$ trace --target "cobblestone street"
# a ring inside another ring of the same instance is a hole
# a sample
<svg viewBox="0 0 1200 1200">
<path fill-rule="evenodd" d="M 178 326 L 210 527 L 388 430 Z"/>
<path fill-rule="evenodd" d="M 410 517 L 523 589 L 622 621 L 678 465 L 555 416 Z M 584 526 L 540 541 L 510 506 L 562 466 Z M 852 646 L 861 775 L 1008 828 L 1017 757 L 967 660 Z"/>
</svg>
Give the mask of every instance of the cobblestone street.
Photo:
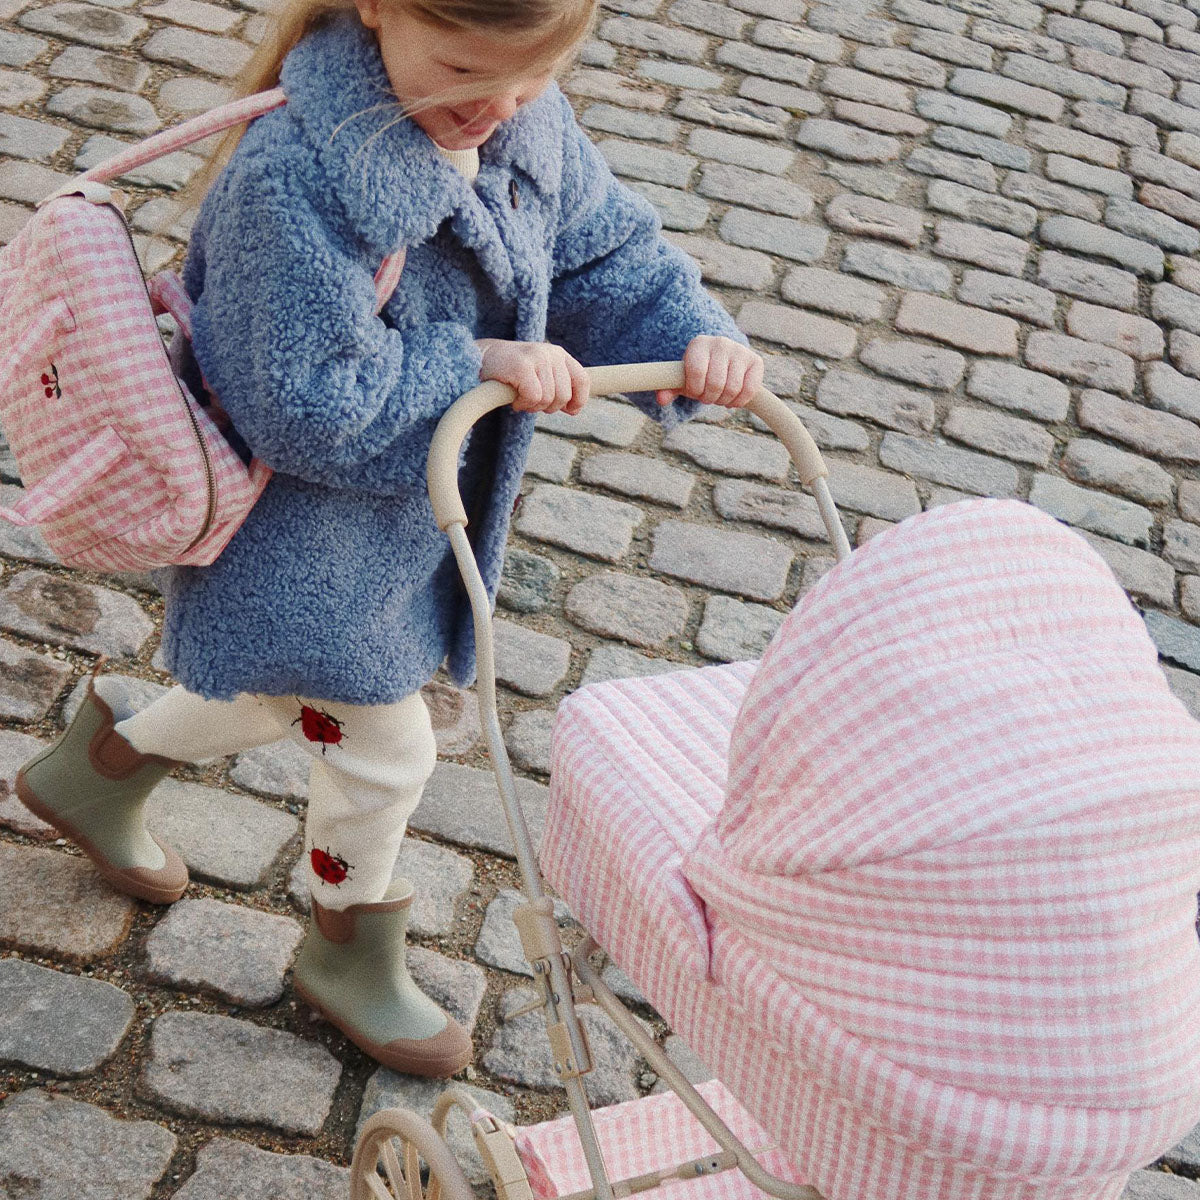
<svg viewBox="0 0 1200 1200">
<path fill-rule="evenodd" d="M 1104 557 L 1143 615 L 1175 695 L 1200 715 L 1200 0 L 727 0 L 610 0 L 564 89 L 613 170 L 649 200 L 768 362 L 767 385 L 794 407 L 820 446 L 853 544 L 921 510 L 976 495 L 1024 499 L 1072 526 Z M 442 1086 L 381 1070 L 293 996 L 289 971 L 308 907 L 299 869 L 308 759 L 290 742 L 175 774 L 152 799 L 152 828 L 180 849 L 194 880 L 185 898 L 165 910 L 118 895 L 11 792 L 17 767 L 64 726 L 99 656 L 147 702 L 170 685 L 157 653 L 162 600 L 146 577 L 93 575 L 60 567 L 36 534 L 0 524 L 0 1064 L 0 1198 L 342 1200 L 357 1126 L 377 1109 L 398 1103 L 429 1113 Z M 502 718 L 535 838 L 544 818 L 551 720 L 558 700 L 584 682 L 757 657 L 798 597 L 833 563 L 813 500 L 801 492 L 782 446 L 748 415 L 714 410 L 664 436 L 630 405 L 595 398 L 581 416 L 541 418 L 510 542 L 495 624 Z M 119 147 L 218 104 L 264 29 L 267 0 L 0 0 L 0 244 L 13 237 L 40 198 Z M 428 689 L 441 755 L 396 869 L 416 882 L 412 966 L 421 985 L 473 1030 L 477 1058 L 464 1077 L 484 1105 L 508 1120 L 537 1121 L 561 1110 L 540 1017 L 502 1021 L 530 993 L 511 914 L 518 882 L 472 696 L 437 680 Z M 202 159 L 181 150 L 127 178 L 135 240 L 149 272 L 180 257 L 190 218 L 173 197 Z M 645 1095 L 658 1081 L 594 1008 L 586 1015 L 600 1067 L 587 1084 L 598 1104 Z M 1200 1127 L 1163 1162 L 1133 1178 L 1129 1200 L 1200 1200 Z M 706 1072 L 614 968 L 609 976 L 694 1079 Z M 0 502 L 11 503 L 20 479 L 3 451 Z M 482 1183 L 475 1153 L 460 1135 L 456 1148 Z"/>
</svg>

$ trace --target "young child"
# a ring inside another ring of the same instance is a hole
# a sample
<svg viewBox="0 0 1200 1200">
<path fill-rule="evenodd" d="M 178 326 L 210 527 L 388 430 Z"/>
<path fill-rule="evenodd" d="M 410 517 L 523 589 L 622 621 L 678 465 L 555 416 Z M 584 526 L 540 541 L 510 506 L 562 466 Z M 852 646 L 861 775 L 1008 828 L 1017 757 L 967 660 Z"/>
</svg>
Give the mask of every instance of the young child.
<svg viewBox="0 0 1200 1200">
<path fill-rule="evenodd" d="M 578 413 L 589 396 L 582 364 L 684 359 L 687 397 L 737 407 L 760 388 L 763 368 L 726 313 L 701 289 L 697 268 L 664 240 L 650 206 L 616 181 L 580 130 L 553 77 L 589 29 L 596 0 L 356 0 L 341 9 L 322 0 L 296 0 L 282 17 L 278 48 L 250 67 L 246 92 L 283 84 L 287 105 L 252 122 L 202 205 L 183 276 L 193 301 L 194 362 L 241 439 L 276 472 L 248 519 L 213 566 L 164 571 L 164 657 L 181 685 L 134 715 L 116 678 L 99 678 L 62 738 L 21 771 L 20 796 L 87 852 L 114 887 L 156 903 L 173 902 L 188 884 L 184 863 L 143 828 L 144 798 L 171 768 L 291 737 L 313 757 L 305 835 L 313 918 L 293 970 L 296 991 L 371 1056 L 401 1072 L 449 1076 L 470 1061 L 469 1035 L 415 987 L 404 965 L 404 937 L 412 886 L 391 876 L 406 824 L 435 765 L 435 742 L 419 689 L 448 657 L 451 678 L 465 686 L 474 674 L 471 617 L 447 541 L 433 521 L 423 477 L 431 435 L 442 412 L 483 378 L 513 385 L 517 400 L 477 426 L 464 452 L 459 480 L 482 573 L 493 596 L 537 411 Z M 377 316 L 373 278 L 384 257 L 403 248 L 407 256 L 397 289 Z M 668 425 L 691 414 L 696 403 L 665 391 L 644 405 Z"/>
</svg>

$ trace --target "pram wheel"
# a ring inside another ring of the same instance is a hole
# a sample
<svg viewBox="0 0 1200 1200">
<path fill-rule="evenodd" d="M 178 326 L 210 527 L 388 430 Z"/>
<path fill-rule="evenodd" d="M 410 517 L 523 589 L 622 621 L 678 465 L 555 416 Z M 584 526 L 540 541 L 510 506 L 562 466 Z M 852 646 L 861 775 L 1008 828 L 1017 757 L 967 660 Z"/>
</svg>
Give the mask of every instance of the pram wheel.
<svg viewBox="0 0 1200 1200">
<path fill-rule="evenodd" d="M 394 1108 L 375 1113 L 366 1123 L 358 1139 L 351 1166 L 351 1200 L 474 1200 L 474 1193 L 455 1157 L 444 1140 L 427 1120 L 406 1109 Z"/>
</svg>

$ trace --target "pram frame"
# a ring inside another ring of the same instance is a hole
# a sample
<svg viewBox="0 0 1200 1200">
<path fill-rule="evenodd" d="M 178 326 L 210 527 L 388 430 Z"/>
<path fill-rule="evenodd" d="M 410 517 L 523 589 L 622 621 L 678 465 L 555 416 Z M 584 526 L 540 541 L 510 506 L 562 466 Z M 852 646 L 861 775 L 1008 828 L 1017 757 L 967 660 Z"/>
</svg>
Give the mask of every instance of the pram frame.
<svg viewBox="0 0 1200 1200">
<path fill-rule="evenodd" d="M 435 520 L 450 540 L 473 613 L 480 712 L 497 783 L 523 883 L 524 899 L 513 915 L 540 1000 L 523 1011 L 543 1009 L 556 1072 L 564 1087 L 594 1186 L 559 1200 L 612 1200 L 650 1189 L 672 1178 L 692 1178 L 737 1167 L 756 1187 L 780 1200 L 824 1200 L 816 1189 L 770 1174 L 719 1117 L 658 1045 L 652 1041 L 587 960 L 599 947 L 589 934 L 570 955 L 563 948 L 551 900 L 546 894 L 528 826 L 517 797 L 516 786 L 500 726 L 497 706 L 491 605 L 466 532 L 467 517 L 456 482 L 459 451 L 470 428 L 486 414 L 513 401 L 515 390 L 499 382 L 487 382 L 462 396 L 442 417 L 432 441 L 426 475 Z M 603 1161 L 582 1080 L 594 1065 L 575 1005 L 594 999 L 720 1146 L 721 1154 L 684 1162 L 651 1174 L 610 1182 Z M 764 387 L 747 407 L 779 437 L 789 452 L 802 484 L 812 490 L 838 562 L 850 556 L 850 547 L 827 484 L 827 469 L 817 446 L 794 412 Z M 683 387 L 683 363 L 660 362 L 588 368 L 591 395 L 676 389 Z M 440 1137 L 451 1107 L 470 1108 L 470 1100 L 453 1087 L 438 1101 L 429 1133 Z M 364 1179 L 360 1140 L 352 1170 L 352 1197 L 380 1194 L 375 1186 L 355 1190 L 357 1180 Z M 527 1200 L 528 1184 L 512 1190 L 495 1179 L 499 1200 Z M 376 1116 L 369 1125 L 377 1143 L 380 1126 Z M 583 985 L 576 990 L 571 972 Z M 373 1160 L 364 1169 L 374 1172 Z"/>
</svg>

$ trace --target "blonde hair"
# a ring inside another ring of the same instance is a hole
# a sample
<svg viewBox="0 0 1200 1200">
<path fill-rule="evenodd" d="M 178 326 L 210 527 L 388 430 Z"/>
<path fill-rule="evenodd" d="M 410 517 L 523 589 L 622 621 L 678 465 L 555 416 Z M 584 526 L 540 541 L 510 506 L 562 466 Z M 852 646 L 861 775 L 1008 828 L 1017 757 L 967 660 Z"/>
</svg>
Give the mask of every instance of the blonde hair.
<svg viewBox="0 0 1200 1200">
<path fill-rule="evenodd" d="M 527 43 L 521 62 L 521 74 L 535 75 L 543 71 L 558 72 L 590 30 L 599 0 L 381 0 L 381 6 L 399 6 L 421 21 L 445 31 L 511 35 Z M 272 13 L 272 27 L 240 74 L 234 88 L 234 97 L 243 97 L 278 86 L 285 57 L 309 33 L 344 12 L 357 12 L 354 0 L 286 0 Z M 226 132 L 202 167 L 188 183 L 181 197 L 184 208 L 197 206 L 240 141 L 246 126 L 239 125 Z M 422 109 L 484 97 L 506 73 L 502 71 L 486 80 L 467 83 L 407 105 L 397 101 L 397 118 L 403 119 Z"/>
</svg>

